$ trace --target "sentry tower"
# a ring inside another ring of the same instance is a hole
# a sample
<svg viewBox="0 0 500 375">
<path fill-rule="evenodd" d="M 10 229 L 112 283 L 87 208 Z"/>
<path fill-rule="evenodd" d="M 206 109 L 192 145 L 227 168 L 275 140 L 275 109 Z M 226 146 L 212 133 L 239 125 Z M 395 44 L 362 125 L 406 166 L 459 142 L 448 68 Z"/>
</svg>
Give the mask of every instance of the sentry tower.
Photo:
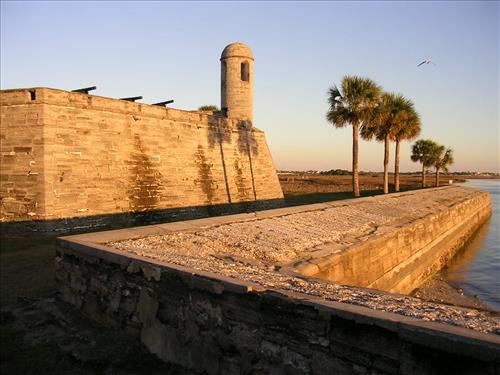
<svg viewBox="0 0 500 375">
<path fill-rule="evenodd" d="M 253 66 L 254 60 L 253 55 L 249 47 L 242 43 L 238 42 L 227 45 L 222 53 L 221 58 L 221 109 L 227 112 L 227 117 L 252 122 L 253 116 Z"/>
</svg>

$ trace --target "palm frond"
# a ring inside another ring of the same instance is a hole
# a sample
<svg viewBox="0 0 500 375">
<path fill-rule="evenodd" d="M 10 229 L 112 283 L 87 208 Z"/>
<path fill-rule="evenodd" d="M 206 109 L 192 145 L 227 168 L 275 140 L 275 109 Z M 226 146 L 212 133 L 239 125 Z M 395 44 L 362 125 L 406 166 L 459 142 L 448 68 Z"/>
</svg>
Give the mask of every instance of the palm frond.
<svg viewBox="0 0 500 375">
<path fill-rule="evenodd" d="M 328 90 L 328 98 L 329 110 L 326 115 L 326 119 L 336 127 L 343 127 L 347 125 L 360 124 L 360 130 L 369 131 L 372 127 L 374 112 L 381 94 L 381 88 L 373 81 L 367 78 L 363 78 L 358 76 L 348 76 L 344 76 L 339 87 L 335 85 Z M 368 136 L 367 132 L 364 136 Z"/>
<path fill-rule="evenodd" d="M 415 162 L 420 162 L 426 167 L 430 167 L 434 165 L 435 155 L 437 145 L 434 141 L 427 139 L 421 139 L 416 142 L 412 147 L 411 160 Z"/>
</svg>

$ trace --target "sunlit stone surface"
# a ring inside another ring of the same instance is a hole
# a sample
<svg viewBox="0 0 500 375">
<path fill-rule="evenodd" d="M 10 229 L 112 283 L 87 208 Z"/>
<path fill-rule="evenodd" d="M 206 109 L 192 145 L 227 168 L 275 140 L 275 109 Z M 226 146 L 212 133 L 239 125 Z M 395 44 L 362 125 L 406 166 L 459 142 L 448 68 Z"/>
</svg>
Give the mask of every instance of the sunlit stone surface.
<svg viewBox="0 0 500 375">
<path fill-rule="evenodd" d="M 281 289 L 309 294 L 329 300 L 349 303 L 433 321 L 443 322 L 485 332 L 500 333 L 500 321 L 498 317 L 482 312 L 420 301 L 415 298 L 398 294 L 390 294 L 327 282 L 305 276 L 321 275 L 320 268 L 325 259 L 331 259 L 342 253 L 348 253 L 375 240 L 411 228 L 413 233 L 419 233 L 412 226 L 420 227 L 432 234 L 433 227 L 442 228 L 437 224 L 442 214 L 458 216 L 454 219 L 446 216 L 444 234 L 448 233 L 466 220 L 458 215 L 463 211 L 472 217 L 469 211 L 481 217 L 488 214 L 489 196 L 474 189 L 453 187 L 448 188 L 351 201 L 346 201 L 312 206 L 309 212 L 297 212 L 305 208 L 291 208 L 254 214 L 250 219 L 219 225 L 214 221 L 213 225 L 170 233 L 108 243 L 108 245 L 121 250 L 165 262 L 186 266 L 198 270 L 213 272 L 222 276 L 254 282 L 266 288 Z M 390 256 L 381 249 L 383 261 Z M 360 272 L 369 273 L 369 263 Z M 454 226 L 453 219 L 460 223 Z"/>
</svg>

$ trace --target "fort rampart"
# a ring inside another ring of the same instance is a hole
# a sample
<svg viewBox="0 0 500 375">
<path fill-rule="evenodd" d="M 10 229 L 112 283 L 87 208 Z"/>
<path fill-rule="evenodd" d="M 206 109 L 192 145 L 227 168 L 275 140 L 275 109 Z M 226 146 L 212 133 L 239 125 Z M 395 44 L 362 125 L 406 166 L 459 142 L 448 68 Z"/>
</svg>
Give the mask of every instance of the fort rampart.
<svg viewBox="0 0 500 375">
<path fill-rule="evenodd" d="M 153 222 L 172 218 L 190 218 L 218 208 L 236 211 L 252 203 L 263 206 L 279 202 L 283 197 L 263 132 L 253 127 L 251 122 L 225 116 L 221 113 L 187 111 L 47 88 L 26 89 L 1 91 L 1 208 L 0 219 L 3 224 L 21 223 L 36 231 L 57 231 L 107 227 L 114 224 Z"/>
<path fill-rule="evenodd" d="M 346 245 L 333 244 L 323 246 L 322 250 L 332 249 L 327 255 L 310 258 L 295 265 L 298 271 L 309 277 L 316 277 L 350 285 L 367 287 L 394 293 L 410 293 L 447 264 L 464 245 L 479 227 L 491 214 L 491 201 L 488 193 L 483 192 L 457 200 L 442 197 L 441 206 L 426 214 L 412 217 L 404 217 L 399 220 L 375 228 L 366 236 L 345 238 Z"/>
<path fill-rule="evenodd" d="M 143 342 L 149 350 L 164 360 L 211 374 L 440 374 L 497 374 L 500 366 L 500 326 L 497 320 L 477 311 L 423 302 L 415 298 L 342 285 L 301 275 L 286 268 L 285 263 L 261 262 L 258 255 L 252 260 L 241 256 L 224 234 L 233 231 L 241 236 L 235 239 L 242 247 L 264 241 L 267 247 L 272 247 L 271 238 L 293 237 L 295 233 L 286 231 L 289 222 L 305 231 L 307 221 L 313 218 L 319 239 L 323 216 L 330 224 L 330 214 L 342 220 L 347 213 L 353 220 L 368 214 L 373 222 L 381 209 L 404 206 L 410 216 L 427 218 L 424 226 L 442 227 L 444 231 L 430 230 L 427 238 L 418 243 L 422 248 L 435 241 L 447 249 L 448 220 L 454 236 L 463 239 L 489 215 L 489 196 L 485 193 L 465 188 L 442 188 L 384 196 L 235 215 L 59 238 L 56 265 L 56 277 L 61 298 L 103 324 L 126 330 Z M 360 220 L 349 224 L 349 229 L 358 224 L 365 236 L 357 237 L 368 245 L 373 238 L 378 247 L 362 247 L 368 253 L 388 254 L 382 242 L 377 242 L 377 234 Z M 418 233 L 410 220 L 404 225 L 400 221 L 397 231 L 404 233 L 408 230 Z M 439 252 L 426 252 L 425 257 L 442 266 Z M 211 240 L 207 244 L 215 253 L 205 253 L 203 234 Z M 217 240 L 228 245 L 228 254 L 218 248 Z M 413 202 L 428 206 L 415 214 Z M 463 213 L 462 220 L 450 220 L 451 216 Z M 399 256 L 412 258 L 406 249 Z M 193 256 L 188 243 L 196 244 Z M 280 253 L 286 255 L 289 250 L 284 245 Z M 316 247 L 317 252 L 336 251 Z M 440 213 L 428 216 L 426 209 Z M 381 224 L 377 229 L 379 235 L 385 229 Z M 258 228 L 256 239 L 249 237 Z M 393 215 L 409 218 L 399 212 Z M 272 236 L 267 240 L 267 227 Z M 389 231 L 393 222 L 387 221 Z"/>
</svg>

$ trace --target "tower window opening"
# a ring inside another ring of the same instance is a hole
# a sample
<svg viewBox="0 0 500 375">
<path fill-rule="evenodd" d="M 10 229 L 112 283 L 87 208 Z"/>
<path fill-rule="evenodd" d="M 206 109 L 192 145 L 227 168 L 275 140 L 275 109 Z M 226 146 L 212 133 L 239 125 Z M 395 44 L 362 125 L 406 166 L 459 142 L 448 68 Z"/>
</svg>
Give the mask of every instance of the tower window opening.
<svg viewBox="0 0 500 375">
<path fill-rule="evenodd" d="M 245 62 L 241 63 L 241 80 L 244 81 L 248 82 L 249 80 L 249 64 L 248 62 Z"/>
<path fill-rule="evenodd" d="M 222 90 L 225 90 L 226 88 L 226 82 L 227 66 L 225 61 L 223 61 L 221 67 L 221 86 Z"/>
</svg>

